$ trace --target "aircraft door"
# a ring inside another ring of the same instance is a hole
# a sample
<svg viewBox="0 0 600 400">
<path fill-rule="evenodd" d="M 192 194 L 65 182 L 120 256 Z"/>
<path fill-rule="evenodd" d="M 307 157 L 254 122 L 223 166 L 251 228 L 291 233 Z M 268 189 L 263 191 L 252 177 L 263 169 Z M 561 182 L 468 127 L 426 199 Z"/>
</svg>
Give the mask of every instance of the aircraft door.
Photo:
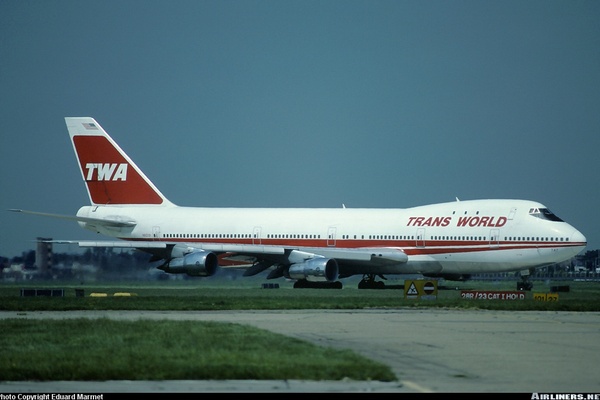
<svg viewBox="0 0 600 400">
<path fill-rule="evenodd" d="M 253 244 L 261 244 L 261 227 L 259 226 L 257 226 L 253 228 L 252 241 Z"/>
<path fill-rule="evenodd" d="M 160 237 L 160 227 L 158 226 L 153 226 L 152 231 L 153 231 L 152 235 L 153 239 L 159 239 Z"/>
<path fill-rule="evenodd" d="M 491 229 L 490 234 L 490 238 L 489 245 L 490 243 L 490 248 L 498 248 L 499 246 L 499 230 L 497 229 Z"/>
<path fill-rule="evenodd" d="M 327 242 L 327 246 L 334 247 L 336 244 L 336 227 L 329 227 L 328 230 Z"/>
<path fill-rule="evenodd" d="M 423 228 L 418 228 L 416 236 L 416 247 L 425 247 L 425 229 Z"/>
</svg>

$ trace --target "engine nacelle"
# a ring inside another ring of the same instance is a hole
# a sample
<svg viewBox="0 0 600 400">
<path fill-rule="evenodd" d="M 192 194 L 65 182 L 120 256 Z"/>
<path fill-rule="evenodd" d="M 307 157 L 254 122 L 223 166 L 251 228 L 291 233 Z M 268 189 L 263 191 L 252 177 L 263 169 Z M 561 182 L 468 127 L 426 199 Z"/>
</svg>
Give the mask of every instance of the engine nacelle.
<svg viewBox="0 0 600 400">
<path fill-rule="evenodd" d="M 303 279 L 324 281 L 333 282 L 338 280 L 338 265 L 336 259 L 318 258 L 313 258 L 301 263 L 292 264 L 288 270 L 289 277 L 293 279 Z"/>
<path fill-rule="evenodd" d="M 214 253 L 205 251 L 195 251 L 182 257 L 173 258 L 166 264 L 159 268 L 166 272 L 176 274 L 185 273 L 191 276 L 212 276 L 217 271 L 218 265 L 218 258 Z"/>
</svg>

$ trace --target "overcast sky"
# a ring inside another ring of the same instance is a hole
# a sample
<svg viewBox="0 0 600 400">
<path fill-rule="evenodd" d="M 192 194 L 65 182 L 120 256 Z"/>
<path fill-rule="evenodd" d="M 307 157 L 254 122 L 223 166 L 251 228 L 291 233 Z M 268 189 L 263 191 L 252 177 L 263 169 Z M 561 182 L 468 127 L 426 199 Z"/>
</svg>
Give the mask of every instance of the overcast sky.
<svg viewBox="0 0 600 400">
<path fill-rule="evenodd" d="M 53 1 L 1 0 L 0 15 L 0 256 L 13 257 L 33 248 L 36 236 L 58 239 L 93 239 L 99 237 L 71 222 L 8 212 L 15 208 L 74 215 L 88 200 L 64 121 L 65 116 L 92 116 L 100 123 L 173 203 L 189 206 L 282 207 L 409 207 L 447 201 L 487 198 L 517 198 L 539 201 L 587 235 L 589 251 L 600 248 L 600 2 L 580 0 L 503 1 L 301 0 Z M 71 251 L 63 245 L 54 252 Z"/>
</svg>

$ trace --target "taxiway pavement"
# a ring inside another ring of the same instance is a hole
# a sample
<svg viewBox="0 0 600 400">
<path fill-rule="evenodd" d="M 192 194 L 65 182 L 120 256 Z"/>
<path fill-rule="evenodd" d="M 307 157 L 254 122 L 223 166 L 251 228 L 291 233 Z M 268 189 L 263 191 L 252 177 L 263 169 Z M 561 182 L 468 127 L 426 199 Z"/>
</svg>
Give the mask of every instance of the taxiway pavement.
<svg viewBox="0 0 600 400">
<path fill-rule="evenodd" d="M 439 309 L 371 309 L 365 310 L 206 311 L 80 311 L 58 312 L 0 312 L 0 319 L 11 318 L 69 318 L 158 319 L 232 322 L 249 325 L 325 346 L 352 350 L 364 356 L 389 365 L 398 377 L 398 382 L 314 381 L 122 381 L 98 382 L 0 382 L 0 393 L 51 392 L 86 393 L 117 392 L 406 392 L 552 393 L 600 393 L 600 377 L 597 372 L 600 350 L 600 312 L 575 312 L 505 311 Z"/>
</svg>

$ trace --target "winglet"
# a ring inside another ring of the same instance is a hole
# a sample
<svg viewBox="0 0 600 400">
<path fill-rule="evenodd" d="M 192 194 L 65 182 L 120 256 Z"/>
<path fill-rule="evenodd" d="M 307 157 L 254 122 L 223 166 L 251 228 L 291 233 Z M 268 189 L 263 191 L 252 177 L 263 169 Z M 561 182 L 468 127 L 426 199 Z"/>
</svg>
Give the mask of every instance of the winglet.
<svg viewBox="0 0 600 400">
<path fill-rule="evenodd" d="M 171 204 L 166 198 L 117 144 L 93 118 L 87 117 L 66 117 L 65 120 L 73 146 L 88 193 L 92 205 L 152 204 L 157 205 Z"/>
</svg>

